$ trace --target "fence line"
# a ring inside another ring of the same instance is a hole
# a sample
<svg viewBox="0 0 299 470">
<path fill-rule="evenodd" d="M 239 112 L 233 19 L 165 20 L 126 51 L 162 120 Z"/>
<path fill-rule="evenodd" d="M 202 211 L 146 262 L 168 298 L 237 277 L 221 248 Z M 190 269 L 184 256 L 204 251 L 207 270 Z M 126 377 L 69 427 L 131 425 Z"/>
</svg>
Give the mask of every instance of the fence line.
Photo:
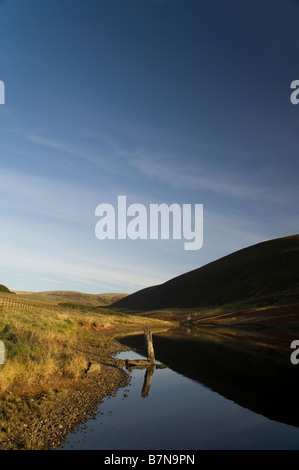
<svg viewBox="0 0 299 470">
<path fill-rule="evenodd" d="M 55 305 L 48 304 L 40 302 L 26 301 L 19 298 L 4 297 L 0 296 L 0 307 L 23 308 L 55 308 Z"/>
</svg>

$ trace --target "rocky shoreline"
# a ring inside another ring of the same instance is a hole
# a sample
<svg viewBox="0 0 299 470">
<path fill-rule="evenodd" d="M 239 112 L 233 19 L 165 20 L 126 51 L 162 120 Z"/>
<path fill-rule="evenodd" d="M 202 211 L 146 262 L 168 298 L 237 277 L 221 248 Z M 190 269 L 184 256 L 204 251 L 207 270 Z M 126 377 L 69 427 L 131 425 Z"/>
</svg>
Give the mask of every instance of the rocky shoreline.
<svg viewBox="0 0 299 470">
<path fill-rule="evenodd" d="M 0 401 L 0 420 L 1 424 L 0 435 L 0 450 L 46 450 L 62 448 L 67 438 L 68 434 L 77 430 L 84 425 L 89 418 L 95 418 L 99 405 L 105 397 L 112 395 L 120 388 L 125 387 L 129 381 L 129 376 L 112 357 L 107 355 L 105 358 L 101 357 L 97 368 L 90 368 L 91 374 L 87 372 L 81 381 L 67 388 L 51 391 L 35 396 L 19 396 L 9 395 Z"/>
</svg>

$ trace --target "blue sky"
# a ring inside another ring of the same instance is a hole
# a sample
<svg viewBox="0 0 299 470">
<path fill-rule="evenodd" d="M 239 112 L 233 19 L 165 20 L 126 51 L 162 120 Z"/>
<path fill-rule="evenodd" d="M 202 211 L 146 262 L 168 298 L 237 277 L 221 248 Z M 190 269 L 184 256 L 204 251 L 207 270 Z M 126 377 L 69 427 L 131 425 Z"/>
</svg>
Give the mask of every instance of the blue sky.
<svg viewBox="0 0 299 470">
<path fill-rule="evenodd" d="M 48 290 L 74 290 L 92 293 L 111 292 L 132 292 L 147 286 L 160 283 L 242 248 L 262 241 L 298 233 L 299 107 L 290 103 L 291 81 L 299 79 L 299 2 L 292 0 L 88 0 L 1 0 L 0 5 L 0 78 L 5 84 L 5 104 L 0 106 L 0 282 L 15 290 L 41 291 Z M 98 240 L 95 235 L 95 209 L 101 202 L 116 205 L 118 195 L 126 195 L 129 203 L 204 204 L 203 247 L 196 251 L 184 251 L 182 240 Z"/>
</svg>

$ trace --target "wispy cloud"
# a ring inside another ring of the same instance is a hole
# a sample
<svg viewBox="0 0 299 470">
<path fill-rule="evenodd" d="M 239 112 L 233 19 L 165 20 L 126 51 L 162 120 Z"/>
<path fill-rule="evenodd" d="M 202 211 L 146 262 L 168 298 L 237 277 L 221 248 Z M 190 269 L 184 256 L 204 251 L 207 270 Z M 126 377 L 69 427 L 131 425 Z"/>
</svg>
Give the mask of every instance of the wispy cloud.
<svg viewBox="0 0 299 470">
<path fill-rule="evenodd" d="M 200 171 L 200 162 L 196 164 L 192 162 L 186 163 L 182 157 L 183 164 L 176 160 L 171 162 L 166 158 L 157 159 L 145 157 L 142 153 L 129 158 L 128 162 L 135 168 L 148 177 L 167 183 L 168 185 L 182 190 L 207 191 L 220 195 L 234 198 L 254 200 L 268 202 L 286 202 L 291 199 L 290 188 L 278 187 L 271 187 L 263 186 L 254 181 L 254 176 L 232 173 L 209 170 L 206 164 Z"/>
<path fill-rule="evenodd" d="M 6 208 L 16 209 L 18 212 L 22 210 L 24 214 L 35 213 L 45 217 L 54 217 L 68 221 L 87 222 L 94 213 L 94 208 L 97 201 L 101 196 L 102 192 L 82 185 L 78 187 L 78 185 L 74 182 L 61 179 L 37 175 L 0 168 L 0 204 Z M 16 214 L 11 211 L 11 218 L 17 218 Z M 1 215 L 3 217 L 3 209 Z"/>
<path fill-rule="evenodd" d="M 172 152 L 170 148 L 168 153 L 157 156 L 157 150 L 151 150 L 151 146 L 143 150 L 137 150 L 131 142 L 130 146 L 120 134 L 114 135 L 110 132 L 100 132 L 84 131 L 82 134 L 85 138 L 96 141 L 98 145 L 103 144 L 107 147 L 105 151 L 86 150 L 79 149 L 73 144 L 57 139 L 44 138 L 43 136 L 27 133 L 26 138 L 35 143 L 79 158 L 113 173 L 129 175 L 130 171 L 135 171 L 135 177 L 142 176 L 166 183 L 171 187 L 183 190 L 206 191 L 225 197 L 275 203 L 285 203 L 292 200 L 293 188 L 289 188 L 267 185 L 266 178 L 262 182 L 253 174 L 245 174 L 241 172 L 229 172 L 224 168 L 215 169 L 209 168 L 208 160 L 204 158 L 196 160 L 178 155 L 177 151 Z M 109 154 L 109 158 L 103 154 L 106 150 Z"/>
<path fill-rule="evenodd" d="M 131 292 L 132 290 L 155 284 L 160 276 L 161 282 L 166 279 L 162 279 L 161 274 L 157 275 L 156 271 L 151 272 L 148 268 L 134 267 L 126 262 L 122 263 L 111 258 L 107 259 L 101 257 L 100 261 L 96 262 L 91 258 L 87 258 L 83 259 L 74 255 L 71 259 L 60 259 L 43 253 L 33 252 L 29 250 L 19 249 L 18 247 L 1 244 L 0 247 L 3 254 L 1 258 L 1 266 L 11 269 L 15 269 L 18 274 L 23 273 L 31 276 L 35 274 L 37 279 L 41 280 L 45 277 L 52 282 L 57 282 L 62 279 L 63 280 L 91 286 L 94 290 L 95 285 L 100 291 L 102 286 L 107 289 L 108 284 L 112 287 L 121 286 L 124 292 Z"/>
<path fill-rule="evenodd" d="M 126 148 L 121 145 L 114 137 L 100 133 L 95 133 L 91 131 L 82 131 L 76 138 L 76 144 L 70 143 L 67 139 L 61 140 L 57 138 L 46 138 L 38 134 L 28 133 L 24 135 L 26 139 L 40 146 L 43 146 L 51 149 L 57 152 L 77 158 L 79 162 L 82 161 L 82 167 L 86 172 L 86 163 L 90 164 L 98 170 L 102 169 L 114 175 L 122 175 L 125 171 L 123 166 L 120 167 L 120 163 L 126 163 L 125 159 L 120 160 L 120 157 L 124 157 L 127 153 Z M 63 164 L 66 164 L 65 159 Z"/>
<path fill-rule="evenodd" d="M 91 156 L 89 152 L 82 151 L 66 142 L 54 139 L 46 138 L 38 135 L 32 134 L 27 134 L 26 137 L 29 140 L 39 145 L 45 146 L 69 154 L 80 158 L 93 164 L 97 164 L 97 155 Z"/>
</svg>

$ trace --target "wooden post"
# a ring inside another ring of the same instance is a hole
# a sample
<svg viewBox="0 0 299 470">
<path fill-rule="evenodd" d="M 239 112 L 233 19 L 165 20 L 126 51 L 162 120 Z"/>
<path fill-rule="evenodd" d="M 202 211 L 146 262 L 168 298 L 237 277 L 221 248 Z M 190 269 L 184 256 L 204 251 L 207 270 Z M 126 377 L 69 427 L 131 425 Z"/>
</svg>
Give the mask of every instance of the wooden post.
<svg viewBox="0 0 299 470">
<path fill-rule="evenodd" d="M 153 343 L 152 334 L 150 330 L 146 329 L 144 332 L 147 346 L 148 354 L 148 361 L 153 364 L 155 364 L 155 359 Z"/>
</svg>

